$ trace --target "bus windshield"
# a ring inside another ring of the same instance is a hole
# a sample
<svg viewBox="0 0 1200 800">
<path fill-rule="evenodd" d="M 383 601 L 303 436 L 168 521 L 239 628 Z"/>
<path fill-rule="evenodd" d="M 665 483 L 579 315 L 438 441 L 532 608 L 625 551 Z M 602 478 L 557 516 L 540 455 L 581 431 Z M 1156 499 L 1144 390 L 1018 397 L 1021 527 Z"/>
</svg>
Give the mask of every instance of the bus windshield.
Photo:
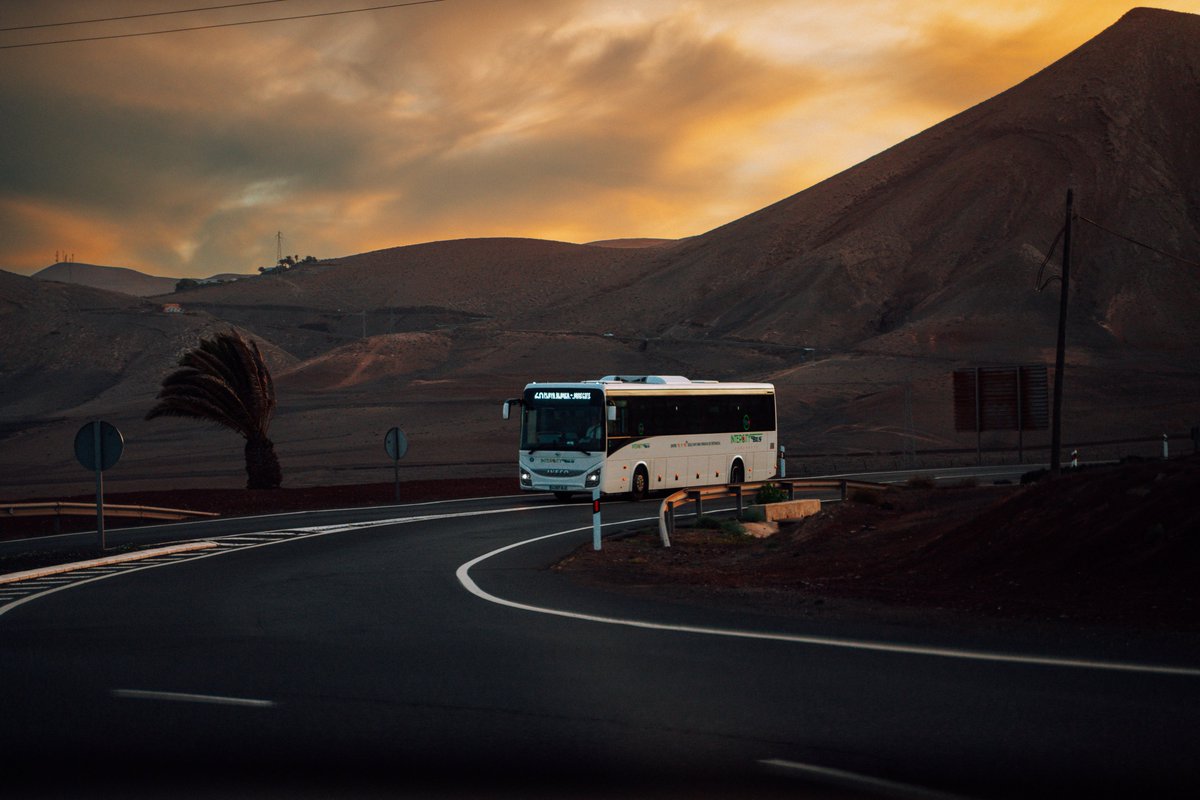
<svg viewBox="0 0 1200 800">
<path fill-rule="evenodd" d="M 531 452 L 542 450 L 575 450 L 587 453 L 605 450 L 605 414 L 603 392 L 598 390 L 571 388 L 528 388 L 523 399 L 521 449 Z"/>
</svg>

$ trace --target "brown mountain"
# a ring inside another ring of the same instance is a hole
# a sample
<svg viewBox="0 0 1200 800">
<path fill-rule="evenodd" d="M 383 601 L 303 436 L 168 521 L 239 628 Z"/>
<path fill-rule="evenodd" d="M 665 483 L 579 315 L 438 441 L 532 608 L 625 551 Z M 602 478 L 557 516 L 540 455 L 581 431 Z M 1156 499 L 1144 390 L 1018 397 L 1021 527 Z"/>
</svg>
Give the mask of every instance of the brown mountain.
<svg viewBox="0 0 1200 800">
<path fill-rule="evenodd" d="M 1077 212 L 1113 230 L 1200 262 L 1200 141 L 1191 122 L 1200 116 L 1200 16 L 1137 8 L 1093 40 L 1023 83 L 805 191 L 658 255 L 643 278 L 618 291 L 584 300 L 564 310 L 585 319 L 654 319 L 654 331 L 666 335 L 674 325 L 688 324 L 688 335 L 749 338 L 810 345 L 826 351 L 868 346 L 919 355 L 976 356 L 979 341 L 993 343 L 999 356 L 1029 355 L 1039 351 L 1057 316 L 1057 296 L 1032 291 L 1038 268 L 1063 221 L 1066 189 L 1074 187 Z M 1200 330 L 1200 269 L 1179 264 L 1086 223 L 1076 225 L 1072 341 L 1097 347 L 1127 346 L 1189 350 L 1179 332 Z"/>
<path fill-rule="evenodd" d="M 378 460 L 379 438 L 393 423 L 407 426 L 413 461 L 512 460 L 514 431 L 497 419 L 497 404 L 532 379 L 586 378 L 614 372 L 660 372 L 704 378 L 770 378 L 780 386 L 781 424 L 791 455 L 975 446 L 975 437 L 953 432 L 949 372 L 973 364 L 1053 362 L 1059 285 L 1035 292 L 1037 273 L 1065 219 L 1065 191 L 1074 188 L 1076 204 L 1064 422 L 1066 442 L 1156 436 L 1200 422 L 1200 270 L 1133 243 L 1133 239 L 1194 262 L 1200 261 L 1200 142 L 1193 130 L 1200 108 L 1200 16 L 1136 8 L 1102 34 L 1022 83 L 824 182 L 699 237 L 637 248 L 513 239 L 469 239 L 374 251 L 178 295 L 187 319 L 231 322 L 270 345 L 280 376 L 279 451 L 290 480 L 335 482 L 363 478 L 362 466 Z M 119 362 L 98 329 L 61 353 L 71 363 L 104 364 L 122 391 L 130 421 L 157 389 L 153 371 L 110 367 Z M 220 439 L 158 429 L 146 430 L 147 447 L 162 454 L 151 472 L 159 476 L 172 463 L 187 476 L 226 446 Z M 42 407 L 7 391 L 0 413 L 6 421 Z M 111 301 L 114 319 L 144 312 Z M 5 317 L 5 343 L 26 341 Z M 1015 444 L 1015 435 L 994 433 L 984 444 Z M 861 460 L 821 462 L 832 468 L 869 465 Z M 235 446 L 230 483 L 239 479 Z"/>
<path fill-rule="evenodd" d="M 177 280 L 173 278 L 149 275 L 133 269 L 72 262 L 59 262 L 34 273 L 32 277 L 39 280 L 74 284 L 141 297 L 170 293 L 174 290 Z"/>
</svg>

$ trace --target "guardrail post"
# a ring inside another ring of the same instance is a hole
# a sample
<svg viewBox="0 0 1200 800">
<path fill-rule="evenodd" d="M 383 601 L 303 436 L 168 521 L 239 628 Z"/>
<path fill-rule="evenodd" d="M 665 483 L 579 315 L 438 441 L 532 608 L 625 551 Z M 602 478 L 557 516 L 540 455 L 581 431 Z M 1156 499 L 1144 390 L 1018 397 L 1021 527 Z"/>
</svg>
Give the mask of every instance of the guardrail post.
<svg viewBox="0 0 1200 800">
<path fill-rule="evenodd" d="M 593 533 L 593 546 L 595 551 L 600 551 L 602 546 L 601 541 L 601 525 L 600 488 L 598 484 L 593 490 L 592 499 Z"/>
<path fill-rule="evenodd" d="M 703 514 L 703 496 L 701 492 L 697 491 L 692 491 L 688 493 L 688 497 L 694 501 L 696 518 L 699 519 Z"/>
<path fill-rule="evenodd" d="M 795 500 L 795 482 L 793 481 L 786 482 L 788 496 L 788 500 L 791 501 Z"/>
<path fill-rule="evenodd" d="M 668 501 L 666 515 L 667 525 L 667 530 L 670 535 L 674 535 L 675 531 L 675 523 L 674 504 Z"/>
<path fill-rule="evenodd" d="M 743 498 L 742 487 L 739 485 L 733 485 L 731 489 L 736 498 L 736 519 L 742 520 L 743 516 Z"/>
<path fill-rule="evenodd" d="M 847 481 L 843 479 L 839 481 L 840 497 L 843 502 L 847 499 L 848 492 Z"/>
</svg>

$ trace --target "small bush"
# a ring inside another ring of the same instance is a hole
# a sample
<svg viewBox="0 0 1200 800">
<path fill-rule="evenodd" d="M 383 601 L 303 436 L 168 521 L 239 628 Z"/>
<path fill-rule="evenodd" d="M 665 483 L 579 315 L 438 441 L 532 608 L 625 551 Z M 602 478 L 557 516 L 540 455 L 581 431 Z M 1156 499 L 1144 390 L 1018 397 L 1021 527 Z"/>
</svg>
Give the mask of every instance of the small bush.
<svg viewBox="0 0 1200 800">
<path fill-rule="evenodd" d="M 755 503 L 761 505 L 785 501 L 789 498 L 786 490 L 774 483 L 765 483 L 757 491 L 755 497 Z"/>
<path fill-rule="evenodd" d="M 697 518 L 692 527 L 717 530 L 734 535 L 745 535 L 746 531 L 744 527 L 738 520 L 719 518 L 707 515 L 704 515 Z"/>
</svg>

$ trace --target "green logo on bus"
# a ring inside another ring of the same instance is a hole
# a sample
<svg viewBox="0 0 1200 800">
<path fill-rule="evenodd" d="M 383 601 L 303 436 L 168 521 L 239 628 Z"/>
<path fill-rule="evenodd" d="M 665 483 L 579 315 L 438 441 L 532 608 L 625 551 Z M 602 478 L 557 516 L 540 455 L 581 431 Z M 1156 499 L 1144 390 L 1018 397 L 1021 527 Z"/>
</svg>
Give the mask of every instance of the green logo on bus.
<svg viewBox="0 0 1200 800">
<path fill-rule="evenodd" d="M 763 441 L 763 434 L 759 434 L 731 434 L 731 444 L 737 444 L 760 443 Z"/>
</svg>

